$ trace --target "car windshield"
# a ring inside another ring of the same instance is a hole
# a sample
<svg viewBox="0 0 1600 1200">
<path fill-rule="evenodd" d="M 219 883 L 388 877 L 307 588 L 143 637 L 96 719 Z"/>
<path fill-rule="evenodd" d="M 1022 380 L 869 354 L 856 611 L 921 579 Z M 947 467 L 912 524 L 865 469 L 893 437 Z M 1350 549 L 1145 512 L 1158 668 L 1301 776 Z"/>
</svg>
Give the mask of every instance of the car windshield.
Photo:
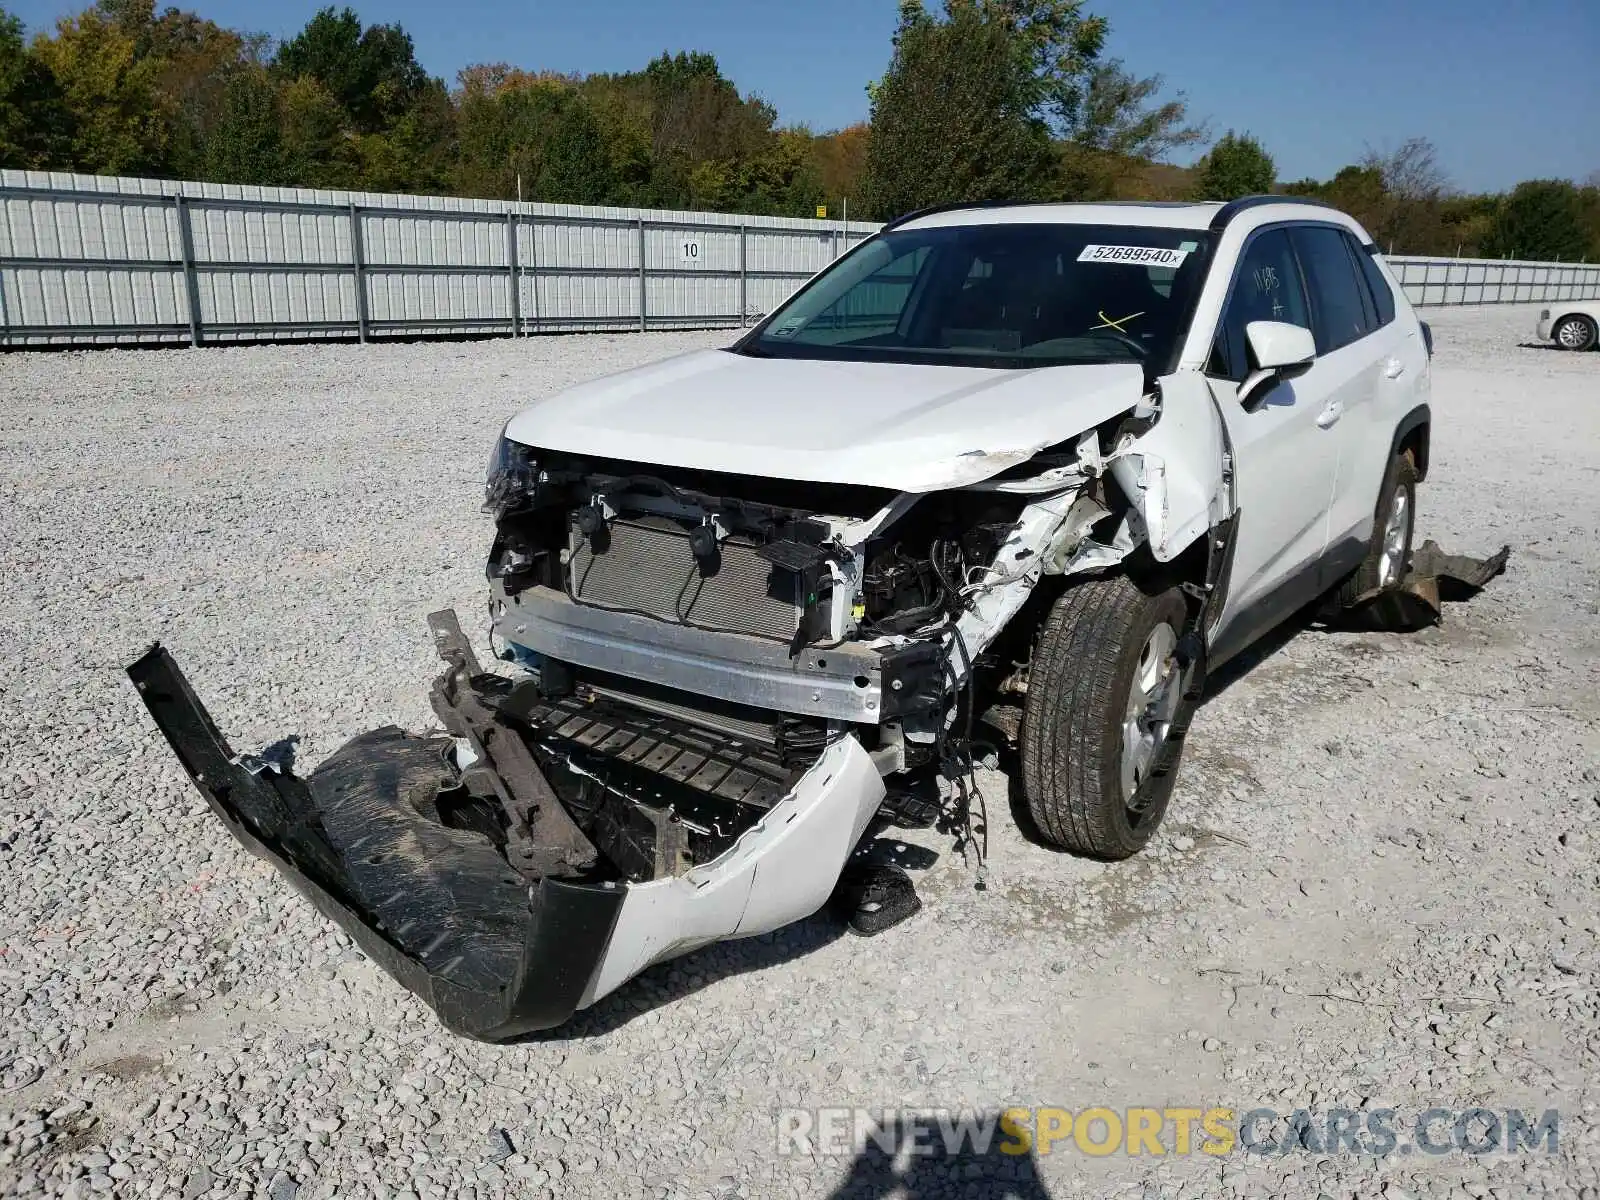
<svg viewBox="0 0 1600 1200">
<path fill-rule="evenodd" d="M 1116 225 L 999 223 L 891 231 L 863 243 L 803 288 L 738 348 L 755 356 L 939 364 L 1020 369 L 1052 365 L 1121 362 L 1164 364 L 1183 328 L 1202 274 L 1206 235 L 1200 231 Z"/>
</svg>

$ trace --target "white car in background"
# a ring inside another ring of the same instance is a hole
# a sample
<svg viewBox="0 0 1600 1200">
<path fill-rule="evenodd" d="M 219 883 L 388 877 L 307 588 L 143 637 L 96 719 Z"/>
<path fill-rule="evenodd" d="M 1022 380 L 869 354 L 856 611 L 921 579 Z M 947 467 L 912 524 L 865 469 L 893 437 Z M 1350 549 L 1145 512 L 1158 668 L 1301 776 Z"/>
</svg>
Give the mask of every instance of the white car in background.
<svg viewBox="0 0 1600 1200">
<path fill-rule="evenodd" d="M 1554 341 L 1558 348 L 1576 351 L 1592 349 L 1600 342 L 1600 300 L 1568 301 L 1557 306 L 1541 309 L 1536 331 L 1541 341 Z"/>
</svg>

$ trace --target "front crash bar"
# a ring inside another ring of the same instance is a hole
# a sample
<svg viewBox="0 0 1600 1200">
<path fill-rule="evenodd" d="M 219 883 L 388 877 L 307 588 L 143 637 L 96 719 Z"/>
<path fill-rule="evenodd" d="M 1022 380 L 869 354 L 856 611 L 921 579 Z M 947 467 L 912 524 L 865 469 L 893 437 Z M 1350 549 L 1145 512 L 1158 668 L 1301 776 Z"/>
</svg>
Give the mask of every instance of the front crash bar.
<svg viewBox="0 0 1600 1200">
<path fill-rule="evenodd" d="M 430 1005 L 450 1030 L 479 1040 L 500 1041 L 558 1025 L 653 963 L 717 940 L 763 933 L 808 915 L 823 905 L 885 792 L 868 754 L 852 736 L 838 738 L 785 796 L 721 856 L 678 877 L 636 883 L 543 877 L 530 886 L 484 834 L 443 825 L 427 805 L 458 778 L 448 738 L 411 736 L 394 727 L 374 730 L 347 743 L 305 778 L 234 753 L 169 653 L 157 644 L 127 669 L 147 709 L 213 812 L 247 849 L 271 863 L 385 970 Z M 446 706 L 438 715 L 450 726 L 461 713 Z"/>
</svg>

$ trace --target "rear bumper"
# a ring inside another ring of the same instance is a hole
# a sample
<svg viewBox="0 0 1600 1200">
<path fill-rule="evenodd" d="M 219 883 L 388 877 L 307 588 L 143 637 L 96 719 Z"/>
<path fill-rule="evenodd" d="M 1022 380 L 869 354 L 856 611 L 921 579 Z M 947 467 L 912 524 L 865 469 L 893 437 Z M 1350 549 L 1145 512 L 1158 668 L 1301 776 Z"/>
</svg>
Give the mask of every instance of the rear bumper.
<svg viewBox="0 0 1600 1200">
<path fill-rule="evenodd" d="M 1541 312 L 1536 325 L 1537 340 L 1546 341 L 1552 340 L 1552 324 L 1548 309 Z"/>
<path fill-rule="evenodd" d="M 435 708 L 452 732 L 474 744 L 482 759 L 470 771 L 492 770 L 496 782 L 540 810 L 518 869 L 487 835 L 442 823 L 435 799 L 462 784 L 450 739 L 409 735 L 393 727 L 371 731 L 345 745 L 305 778 L 234 754 L 170 655 L 158 644 L 127 669 L 148 710 L 213 812 L 244 847 L 270 862 L 388 973 L 430 1005 L 447 1027 L 465 1036 L 496 1042 L 558 1025 L 653 963 L 721 939 L 763 933 L 820 909 L 885 793 L 870 757 L 852 736 L 834 741 L 791 790 L 717 858 L 676 875 L 634 884 L 615 877 L 563 810 L 529 756 L 521 735 L 459 686 L 476 674 L 458 669 L 435 690 Z M 530 862 L 543 865 L 543 873 L 530 879 Z"/>
</svg>

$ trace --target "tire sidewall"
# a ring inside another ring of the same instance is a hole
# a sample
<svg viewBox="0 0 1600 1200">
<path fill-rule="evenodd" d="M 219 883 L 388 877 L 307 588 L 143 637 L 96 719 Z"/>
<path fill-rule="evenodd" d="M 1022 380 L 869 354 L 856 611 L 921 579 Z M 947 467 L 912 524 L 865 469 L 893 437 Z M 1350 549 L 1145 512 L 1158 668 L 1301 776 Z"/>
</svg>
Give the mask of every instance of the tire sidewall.
<svg viewBox="0 0 1600 1200">
<path fill-rule="evenodd" d="M 1553 339 L 1558 347 L 1565 350 L 1580 352 L 1594 349 L 1600 336 L 1600 331 L 1593 320 L 1581 314 L 1577 314 L 1560 320 L 1552 331 Z M 1561 331 L 1569 325 L 1575 325 L 1584 331 L 1586 337 L 1582 344 L 1575 346 L 1567 346 L 1560 337 Z"/>
<path fill-rule="evenodd" d="M 1400 568 L 1394 580 L 1382 588 L 1385 595 L 1399 590 L 1405 579 L 1413 548 L 1417 506 L 1417 484 L 1414 467 L 1404 455 L 1397 455 L 1393 460 L 1387 477 L 1382 506 L 1374 531 L 1374 563 L 1381 552 L 1382 540 L 1397 495 L 1404 491 L 1407 496 L 1407 514 Z"/>
<path fill-rule="evenodd" d="M 1107 814 L 1109 829 L 1130 856 L 1144 847 L 1162 822 L 1175 780 L 1183 732 L 1187 727 L 1192 702 L 1181 699 L 1172 723 L 1173 731 L 1150 773 L 1130 803 L 1142 809 L 1135 825 L 1121 791 L 1121 767 L 1126 703 L 1145 643 L 1160 622 L 1169 624 L 1176 636 L 1181 637 L 1187 612 L 1180 595 L 1175 590 L 1154 595 L 1146 594 L 1145 602 L 1120 653 L 1114 680 L 1110 710 L 1104 714 L 1099 770 L 1102 804 Z"/>
</svg>

